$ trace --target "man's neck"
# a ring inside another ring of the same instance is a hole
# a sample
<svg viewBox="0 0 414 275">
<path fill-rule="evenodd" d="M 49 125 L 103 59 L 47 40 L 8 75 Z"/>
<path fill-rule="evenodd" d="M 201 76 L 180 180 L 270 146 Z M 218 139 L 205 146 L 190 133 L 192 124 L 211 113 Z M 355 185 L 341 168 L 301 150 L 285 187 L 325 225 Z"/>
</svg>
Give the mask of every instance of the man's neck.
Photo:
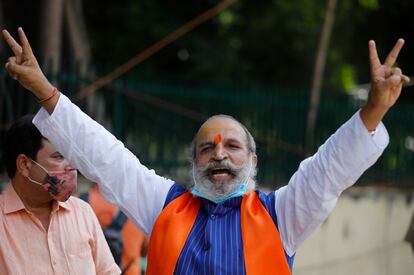
<svg viewBox="0 0 414 275">
<path fill-rule="evenodd" d="M 27 181 L 25 178 L 17 176 L 11 182 L 15 191 L 20 198 L 26 209 L 28 211 L 34 215 L 41 223 L 47 233 L 49 227 L 50 221 L 50 216 L 52 208 L 53 201 L 50 197 L 42 188 L 43 187 L 33 185 L 33 183 Z"/>
<path fill-rule="evenodd" d="M 43 189 L 39 186 L 34 186 L 34 184 L 26 181 L 26 179 L 19 177 L 15 177 L 11 182 L 15 191 L 27 209 L 30 210 L 46 211 L 50 212 L 53 201 Z"/>
</svg>

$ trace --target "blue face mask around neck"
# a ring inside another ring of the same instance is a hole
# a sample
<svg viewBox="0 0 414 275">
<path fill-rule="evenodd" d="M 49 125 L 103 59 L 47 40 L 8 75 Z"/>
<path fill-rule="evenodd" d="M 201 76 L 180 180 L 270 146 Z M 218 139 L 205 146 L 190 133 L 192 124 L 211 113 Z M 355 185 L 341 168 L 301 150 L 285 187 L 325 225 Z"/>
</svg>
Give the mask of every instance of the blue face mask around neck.
<svg viewBox="0 0 414 275">
<path fill-rule="evenodd" d="M 219 197 L 219 198 L 209 196 L 205 194 L 196 186 L 192 189 L 191 193 L 196 196 L 204 198 L 217 204 L 218 204 L 222 203 L 231 198 L 245 195 L 247 192 L 247 185 L 246 183 L 242 183 L 238 188 L 230 193 L 223 197 Z"/>
<path fill-rule="evenodd" d="M 246 194 L 247 192 L 247 182 L 250 176 L 250 174 L 252 166 L 252 162 L 250 162 L 250 165 L 248 173 L 244 181 L 240 184 L 238 188 L 226 195 L 222 197 L 213 197 L 203 193 L 198 187 L 195 179 L 194 172 L 194 167 L 193 170 L 193 178 L 195 185 L 191 192 L 194 195 L 199 197 L 204 198 L 217 204 L 223 203 L 224 202 L 231 198 L 242 196 Z"/>
</svg>

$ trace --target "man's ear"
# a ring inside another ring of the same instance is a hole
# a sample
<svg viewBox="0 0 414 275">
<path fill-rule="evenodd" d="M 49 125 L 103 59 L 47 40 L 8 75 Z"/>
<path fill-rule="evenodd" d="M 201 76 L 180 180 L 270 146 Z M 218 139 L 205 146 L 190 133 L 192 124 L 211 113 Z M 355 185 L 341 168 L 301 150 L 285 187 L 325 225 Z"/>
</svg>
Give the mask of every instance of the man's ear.
<svg viewBox="0 0 414 275">
<path fill-rule="evenodd" d="M 25 177 L 28 177 L 30 169 L 31 169 L 32 163 L 27 156 L 23 154 L 19 154 L 16 159 L 16 172 L 19 173 Z"/>
<path fill-rule="evenodd" d="M 256 154 L 253 154 L 252 157 L 252 164 L 254 168 L 256 168 L 258 160 L 258 158 Z"/>
</svg>

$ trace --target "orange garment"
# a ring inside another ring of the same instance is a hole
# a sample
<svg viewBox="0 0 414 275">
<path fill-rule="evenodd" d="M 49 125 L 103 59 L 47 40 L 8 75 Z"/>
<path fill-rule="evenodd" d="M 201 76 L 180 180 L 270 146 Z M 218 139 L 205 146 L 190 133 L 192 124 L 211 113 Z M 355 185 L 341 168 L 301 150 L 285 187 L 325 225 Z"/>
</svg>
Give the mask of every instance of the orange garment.
<svg viewBox="0 0 414 275">
<path fill-rule="evenodd" d="M 141 268 L 140 264 L 141 254 L 141 250 L 146 238 L 145 236 L 129 218 L 124 225 L 121 233 L 124 245 L 124 251 L 121 258 L 122 267 L 126 267 L 130 262 L 130 264 L 124 275 L 134 275 L 141 274 Z M 103 229 L 108 226 L 109 226 L 117 210 L 117 206 L 111 204 L 105 200 L 99 191 L 99 187 L 96 183 L 89 192 L 89 202 L 93 209 Z"/>
<path fill-rule="evenodd" d="M 72 197 L 65 202 L 54 201 L 51 214 L 49 227 L 46 231 L 40 221 L 26 208 L 10 183 L 0 196 L 0 274 L 4 275 L 25 274 L 37 275 L 68 274 L 83 274 L 87 275 L 104 274 L 119 274 L 120 271 L 112 256 L 97 219 L 90 206 L 78 198 Z"/>
<path fill-rule="evenodd" d="M 255 192 L 251 192 L 243 197 L 241 205 L 241 225 L 243 245 L 243 249 L 246 271 L 246 275 L 258 274 L 263 275 L 267 274 L 290 275 L 290 270 L 284 252 L 283 247 L 278 230 L 269 214 L 264 207 Z M 168 204 L 159 216 L 155 223 L 151 236 L 149 246 L 147 275 L 169 275 L 174 273 L 175 267 L 179 256 L 182 250 L 197 216 L 200 206 L 200 198 L 186 192 Z"/>
</svg>

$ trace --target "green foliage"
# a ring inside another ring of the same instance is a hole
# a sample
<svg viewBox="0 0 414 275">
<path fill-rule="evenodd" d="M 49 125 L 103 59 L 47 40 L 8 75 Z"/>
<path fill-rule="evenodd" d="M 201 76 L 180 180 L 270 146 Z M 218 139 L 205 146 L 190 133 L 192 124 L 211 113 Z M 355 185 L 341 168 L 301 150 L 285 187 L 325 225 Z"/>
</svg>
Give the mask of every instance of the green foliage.
<svg viewBox="0 0 414 275">
<path fill-rule="evenodd" d="M 343 88 L 345 92 L 349 93 L 350 92 L 354 89 L 356 84 L 355 81 L 355 69 L 352 65 L 348 64 L 344 64 L 342 67 L 341 76 L 341 83 Z"/>
<path fill-rule="evenodd" d="M 324 1 L 314 1 L 302 0 L 298 2 L 264 0 L 266 1 L 239 1 L 216 17 L 210 20 L 192 32 L 181 38 L 140 66 L 138 70 L 142 72 L 187 74 L 196 79 L 213 79 L 231 82 L 248 79 L 265 83 L 276 83 L 286 85 L 293 81 L 299 85 L 308 85 L 313 61 L 313 55 L 323 17 Z M 91 0 L 85 2 L 85 10 L 89 31 L 92 35 L 93 50 L 97 63 L 105 62 L 112 66 L 121 63 L 162 38 L 205 10 L 213 6 L 219 1 L 180 1 L 180 6 L 170 1 L 103 1 Z M 178 53 L 183 50 L 187 50 L 189 58 L 185 60 L 180 59 Z M 94 7 L 98 5 L 107 7 L 97 11 Z M 298 74 L 306 76 L 298 78 Z"/>
<path fill-rule="evenodd" d="M 321 99 L 315 135 L 315 143 L 312 148 L 304 149 L 304 136 L 308 99 L 306 92 L 290 89 L 276 89 L 258 85 L 244 86 L 229 86 L 222 83 L 215 84 L 204 82 L 199 83 L 193 82 L 176 84 L 164 78 L 151 80 L 131 80 L 121 85 L 130 89 L 179 106 L 207 117 L 213 114 L 224 113 L 234 116 L 249 128 L 256 140 L 259 163 L 258 183 L 263 187 L 275 188 L 286 183 L 298 167 L 300 161 L 306 157 L 306 152 L 313 153 L 342 124 L 354 114 L 359 108 L 358 102 L 344 94 L 329 95 L 325 93 Z M 201 121 L 150 103 L 125 98 L 125 117 L 118 117 L 114 124 L 125 123 L 127 134 L 126 145 L 138 155 L 141 161 L 162 175 L 168 175 L 181 182 L 190 182 L 189 165 L 190 154 L 188 147 L 201 122 Z M 375 165 L 367 171 L 361 179 L 360 184 L 367 182 L 403 182 L 413 177 L 414 151 L 411 122 L 414 118 L 411 105 L 399 104 L 392 109 L 384 122 L 391 136 L 390 144 Z M 107 93 L 108 99 L 113 99 L 113 93 Z M 412 145 L 406 147 L 408 137 Z"/>
<path fill-rule="evenodd" d="M 235 20 L 235 15 L 233 11 L 228 10 L 224 10 L 223 12 L 219 14 L 218 19 L 219 17 L 219 22 L 220 24 L 225 26 L 229 26 L 233 24 Z"/>
<path fill-rule="evenodd" d="M 216 112 L 235 114 L 249 126 L 256 136 L 291 142 L 299 147 L 303 142 L 304 126 L 308 103 L 306 94 L 297 97 L 297 90 L 307 93 L 310 89 L 316 52 L 326 11 L 327 0 L 264 0 L 260 1 L 240 0 L 218 15 L 169 45 L 118 80 L 121 85 L 139 80 L 152 80 L 133 88 L 155 94 L 164 100 L 178 104 L 207 115 Z M 356 105 L 341 107 L 327 96 L 351 91 L 355 84 L 368 83 L 370 78 L 369 72 L 367 43 L 371 38 L 377 42 L 378 52 L 382 61 L 399 36 L 407 39 L 397 64 L 410 76 L 414 75 L 414 44 L 412 33 L 414 26 L 414 0 L 338 0 L 333 31 L 328 50 L 323 85 L 323 97 L 317 123 L 317 146 L 352 113 L 348 110 Z M 83 11 L 92 48 L 93 60 L 99 76 L 110 71 L 158 41 L 196 16 L 220 2 L 219 0 L 179 1 L 155 0 L 83 0 Z M 109 99 L 108 112 L 116 117 L 123 117 L 128 111 L 123 125 L 117 125 L 117 131 L 124 132 L 127 143 L 133 145 L 133 149 L 153 164 L 165 163 L 178 158 L 181 164 L 186 162 L 185 154 L 174 149 L 188 143 L 192 136 L 186 132 L 175 133 L 181 129 L 194 133 L 199 124 L 180 118 L 173 118 L 169 112 L 149 112 L 155 108 L 132 100 L 118 101 L 107 95 Z M 403 118 L 398 117 L 399 110 L 390 114 L 388 127 L 393 139 L 388 153 L 378 165 L 376 172 L 388 175 L 392 169 L 410 172 L 412 168 L 413 152 L 405 149 L 402 143 L 412 131 L 411 107 L 404 107 Z M 36 1 L 9 1 L 4 4 L 6 27 L 23 25 L 29 35 L 36 32 L 38 5 Z M 262 169 L 269 172 L 276 166 L 281 172 L 277 181 L 282 180 L 296 168 L 299 159 L 280 152 L 280 145 L 270 144 L 258 148 L 264 153 Z M 13 94 L 12 102 L 24 102 L 13 109 L 16 115 L 35 111 L 35 107 L 27 103 L 31 99 L 20 90 Z M 412 87 L 407 87 L 400 100 L 408 104 L 414 102 Z M 275 179 L 263 172 L 260 179 L 269 182 Z M 61 84 L 63 91 L 77 91 L 72 87 Z M 164 131 L 156 131 L 154 125 L 160 125 Z M 336 101 L 343 102 L 350 100 L 347 96 Z M 113 106 L 112 102 L 118 102 L 119 106 Z M 230 92 L 226 87 L 234 87 Z"/>
<path fill-rule="evenodd" d="M 196 80 L 215 80 L 229 83 L 258 82 L 272 85 L 301 87 L 309 89 L 315 60 L 315 56 L 328 1 L 324 0 L 265 0 L 259 1 L 245 0 L 238 1 L 220 14 L 173 43 L 137 67 L 132 74 L 143 75 L 172 74 L 183 75 Z M 84 2 L 87 24 L 92 40 L 94 59 L 97 64 L 107 64 L 106 71 L 120 64 L 161 39 L 191 19 L 218 3 L 218 0 L 205 0 L 195 1 L 183 0 L 178 2 L 162 0 L 125 0 L 115 1 L 89 0 Z M 334 27 L 328 51 L 323 90 L 348 91 L 354 82 L 368 82 L 367 43 L 369 39 L 376 39 L 380 54 L 387 52 L 400 34 L 408 39 L 414 26 L 413 17 L 407 13 L 414 8 L 414 1 L 343 0 L 337 2 Z M 410 52 L 400 64 L 414 66 L 408 62 L 414 51 L 404 50 Z"/>
<path fill-rule="evenodd" d="M 366 8 L 373 10 L 377 10 L 379 8 L 379 4 L 378 0 L 360 0 L 358 1 L 360 5 Z"/>
</svg>

